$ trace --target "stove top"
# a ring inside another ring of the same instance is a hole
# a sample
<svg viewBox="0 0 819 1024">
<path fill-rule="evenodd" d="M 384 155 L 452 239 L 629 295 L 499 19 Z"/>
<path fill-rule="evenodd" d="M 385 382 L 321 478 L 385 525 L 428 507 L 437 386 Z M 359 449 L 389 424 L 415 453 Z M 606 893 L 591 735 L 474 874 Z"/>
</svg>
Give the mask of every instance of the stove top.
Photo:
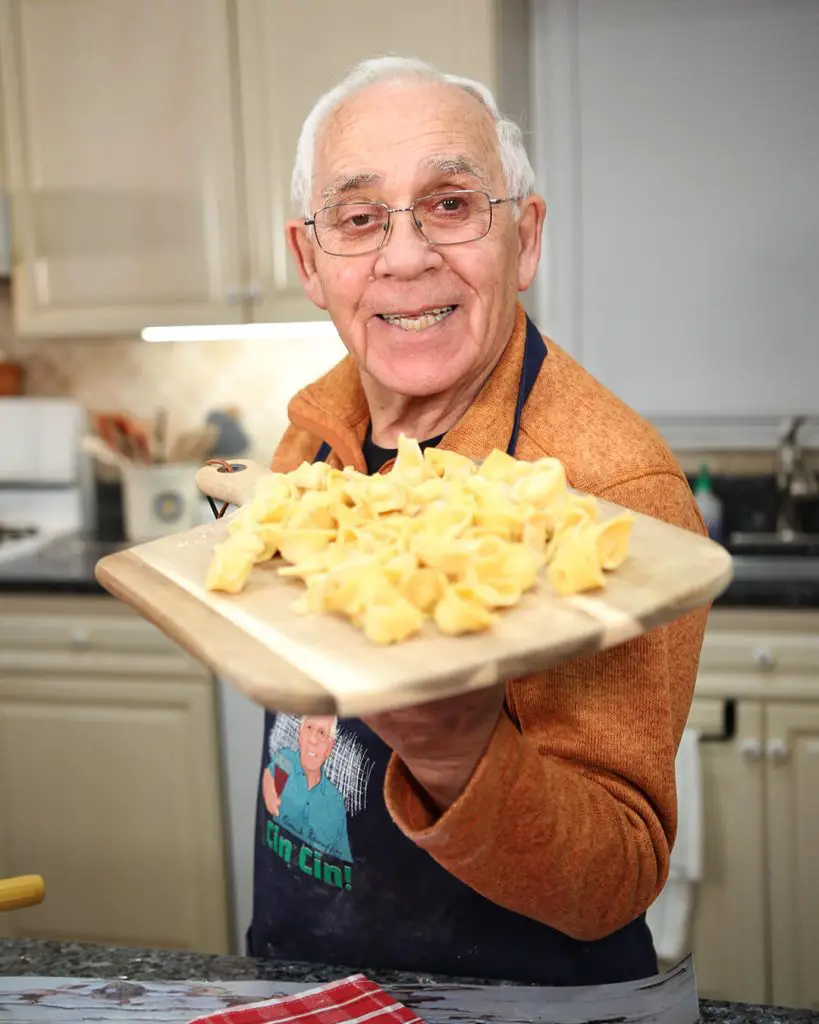
<svg viewBox="0 0 819 1024">
<path fill-rule="evenodd" d="M 0 523 L 0 544 L 28 537 L 35 536 L 39 533 L 39 528 L 32 525 L 8 525 Z"/>
<path fill-rule="evenodd" d="M 0 523 L 0 563 L 32 554 L 50 542 L 54 537 L 53 533 L 49 533 L 32 524 Z"/>
</svg>

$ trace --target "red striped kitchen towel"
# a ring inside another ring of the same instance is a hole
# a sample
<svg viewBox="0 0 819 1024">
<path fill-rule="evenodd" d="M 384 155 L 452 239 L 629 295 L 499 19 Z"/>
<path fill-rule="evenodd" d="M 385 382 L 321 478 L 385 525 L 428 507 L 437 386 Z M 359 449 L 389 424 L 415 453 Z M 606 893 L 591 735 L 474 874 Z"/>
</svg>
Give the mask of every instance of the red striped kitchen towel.
<svg viewBox="0 0 819 1024">
<path fill-rule="evenodd" d="M 395 1000 L 376 984 L 360 974 L 355 975 L 293 995 L 233 1008 L 196 1018 L 189 1024 L 365 1024 L 424 1024 L 409 1008 Z"/>
</svg>

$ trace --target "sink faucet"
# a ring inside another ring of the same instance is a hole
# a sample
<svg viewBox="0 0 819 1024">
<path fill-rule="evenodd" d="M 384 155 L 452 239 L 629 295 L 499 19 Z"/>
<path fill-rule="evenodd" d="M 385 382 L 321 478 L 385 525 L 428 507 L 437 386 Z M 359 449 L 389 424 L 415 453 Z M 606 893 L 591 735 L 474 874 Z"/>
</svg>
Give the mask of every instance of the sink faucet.
<svg viewBox="0 0 819 1024">
<path fill-rule="evenodd" d="M 777 532 L 790 536 L 798 532 L 796 520 L 796 503 L 799 499 L 816 496 L 819 492 L 819 477 L 806 465 L 804 451 L 798 441 L 800 431 L 806 420 L 806 416 L 795 416 L 789 422 L 788 428 L 782 437 L 777 448 L 776 469 L 777 486 L 780 498 L 780 506 L 777 523 Z"/>
</svg>

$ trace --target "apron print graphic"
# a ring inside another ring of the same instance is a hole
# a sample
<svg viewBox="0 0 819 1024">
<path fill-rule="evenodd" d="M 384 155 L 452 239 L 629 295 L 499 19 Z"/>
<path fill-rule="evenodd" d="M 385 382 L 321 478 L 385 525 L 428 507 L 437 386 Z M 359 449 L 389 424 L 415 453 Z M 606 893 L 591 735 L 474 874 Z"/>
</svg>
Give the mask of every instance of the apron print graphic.
<svg viewBox="0 0 819 1024">
<path fill-rule="evenodd" d="M 267 813 L 265 828 L 265 846 L 292 869 L 297 869 L 323 885 L 351 891 L 353 858 L 348 833 L 348 819 L 366 807 L 367 787 L 373 764 L 358 738 L 346 732 L 335 717 L 278 715 L 268 737 L 268 764 L 263 774 L 262 794 Z"/>
</svg>

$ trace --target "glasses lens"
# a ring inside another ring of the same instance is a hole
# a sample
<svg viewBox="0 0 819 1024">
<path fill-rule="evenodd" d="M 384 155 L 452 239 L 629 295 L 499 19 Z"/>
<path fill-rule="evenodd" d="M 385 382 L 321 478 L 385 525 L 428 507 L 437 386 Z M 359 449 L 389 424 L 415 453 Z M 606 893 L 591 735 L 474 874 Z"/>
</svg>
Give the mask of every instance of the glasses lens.
<svg viewBox="0 0 819 1024">
<path fill-rule="evenodd" d="M 488 196 L 481 191 L 454 191 L 425 197 L 417 201 L 415 207 L 415 216 L 424 235 L 430 243 L 443 245 L 476 240 L 488 232 L 491 221 L 491 208 Z"/>
<path fill-rule="evenodd" d="M 317 239 L 322 248 L 330 254 L 345 255 L 359 254 L 377 249 L 382 243 L 387 224 L 388 215 L 385 208 L 376 204 L 361 203 L 335 205 L 319 210 L 315 217 L 315 227 Z"/>
</svg>

